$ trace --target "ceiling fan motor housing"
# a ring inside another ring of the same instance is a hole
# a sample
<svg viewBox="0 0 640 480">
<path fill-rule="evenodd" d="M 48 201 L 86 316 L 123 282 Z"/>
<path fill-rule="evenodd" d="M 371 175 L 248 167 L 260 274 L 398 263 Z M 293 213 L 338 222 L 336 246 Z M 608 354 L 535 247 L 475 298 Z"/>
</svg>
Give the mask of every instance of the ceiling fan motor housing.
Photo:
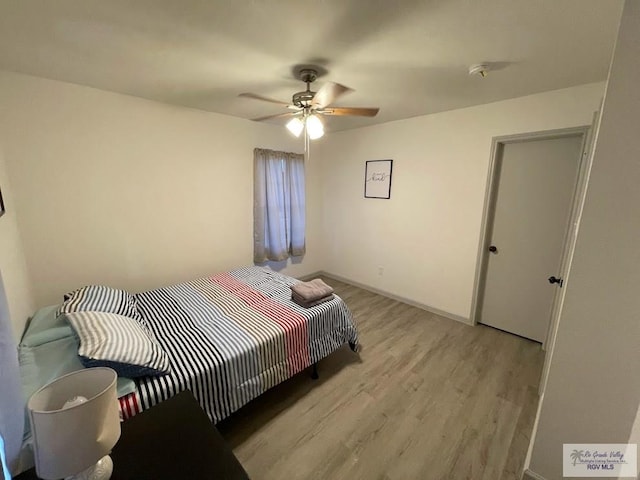
<svg viewBox="0 0 640 480">
<path fill-rule="evenodd" d="M 300 80 L 301 80 L 307 84 L 307 89 L 304 91 L 295 93 L 292 98 L 292 104 L 300 108 L 304 108 L 310 106 L 313 99 L 316 93 L 310 90 L 310 84 L 316 80 L 317 76 L 317 71 L 313 69 L 307 69 L 309 68 L 300 70 L 299 75 Z"/>
<path fill-rule="evenodd" d="M 296 106 L 302 108 L 310 106 L 313 99 L 316 93 L 309 90 L 301 92 L 295 93 L 292 98 L 292 103 Z"/>
</svg>

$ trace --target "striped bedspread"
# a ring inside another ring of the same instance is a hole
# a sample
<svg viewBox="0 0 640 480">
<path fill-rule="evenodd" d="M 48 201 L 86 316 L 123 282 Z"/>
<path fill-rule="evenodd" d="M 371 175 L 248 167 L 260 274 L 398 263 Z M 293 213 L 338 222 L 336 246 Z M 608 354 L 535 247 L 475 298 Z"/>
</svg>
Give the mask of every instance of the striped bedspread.
<svg viewBox="0 0 640 480">
<path fill-rule="evenodd" d="M 357 332 L 349 309 L 339 297 L 307 310 L 291 302 L 291 287 L 297 280 L 262 267 L 248 267 L 177 285 L 153 290 L 136 295 L 138 311 L 170 358 L 171 370 L 169 374 L 156 377 L 142 377 L 136 380 L 137 391 L 119 401 L 125 419 L 186 389 L 191 390 L 213 422 L 221 420 L 267 390 L 328 355 L 347 342 L 355 348 L 358 342 Z"/>
</svg>

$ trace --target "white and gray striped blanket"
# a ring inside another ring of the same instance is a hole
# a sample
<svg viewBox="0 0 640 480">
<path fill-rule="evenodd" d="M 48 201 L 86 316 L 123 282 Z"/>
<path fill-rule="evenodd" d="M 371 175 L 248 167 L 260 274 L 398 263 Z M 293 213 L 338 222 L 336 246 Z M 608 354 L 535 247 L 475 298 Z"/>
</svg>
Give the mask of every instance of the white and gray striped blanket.
<svg viewBox="0 0 640 480">
<path fill-rule="evenodd" d="M 292 302 L 290 288 L 297 280 L 262 267 L 247 267 L 193 281 L 137 294 L 136 299 L 138 311 L 168 355 L 171 363 L 170 374 L 136 379 L 137 391 L 119 400 L 123 416 L 127 418 L 186 389 L 190 389 L 213 422 L 221 420 L 265 391 L 325 357 L 348 342 L 354 350 L 359 341 L 351 313 L 345 303 L 337 296 L 332 300 L 308 309 L 303 308 Z"/>
</svg>

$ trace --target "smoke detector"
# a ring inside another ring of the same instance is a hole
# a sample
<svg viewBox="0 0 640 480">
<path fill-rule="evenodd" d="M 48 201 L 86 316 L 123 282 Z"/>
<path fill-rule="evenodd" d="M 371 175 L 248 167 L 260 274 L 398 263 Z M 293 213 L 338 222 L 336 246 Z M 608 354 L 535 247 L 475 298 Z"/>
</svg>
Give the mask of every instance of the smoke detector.
<svg viewBox="0 0 640 480">
<path fill-rule="evenodd" d="M 484 78 L 486 76 L 490 69 L 490 65 L 485 63 L 481 64 L 475 64 L 470 66 L 468 71 L 469 75 L 478 75 Z"/>
</svg>

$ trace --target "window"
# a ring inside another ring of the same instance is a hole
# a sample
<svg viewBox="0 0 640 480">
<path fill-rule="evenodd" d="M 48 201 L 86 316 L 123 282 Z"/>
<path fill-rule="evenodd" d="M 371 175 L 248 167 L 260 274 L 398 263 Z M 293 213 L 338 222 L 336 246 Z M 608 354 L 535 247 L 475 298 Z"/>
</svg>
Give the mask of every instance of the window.
<svg viewBox="0 0 640 480">
<path fill-rule="evenodd" d="M 305 252 L 305 188 L 304 155 L 255 148 L 254 153 L 254 263 L 262 263 L 268 261 L 282 261 L 291 256 L 302 256 Z"/>
</svg>

